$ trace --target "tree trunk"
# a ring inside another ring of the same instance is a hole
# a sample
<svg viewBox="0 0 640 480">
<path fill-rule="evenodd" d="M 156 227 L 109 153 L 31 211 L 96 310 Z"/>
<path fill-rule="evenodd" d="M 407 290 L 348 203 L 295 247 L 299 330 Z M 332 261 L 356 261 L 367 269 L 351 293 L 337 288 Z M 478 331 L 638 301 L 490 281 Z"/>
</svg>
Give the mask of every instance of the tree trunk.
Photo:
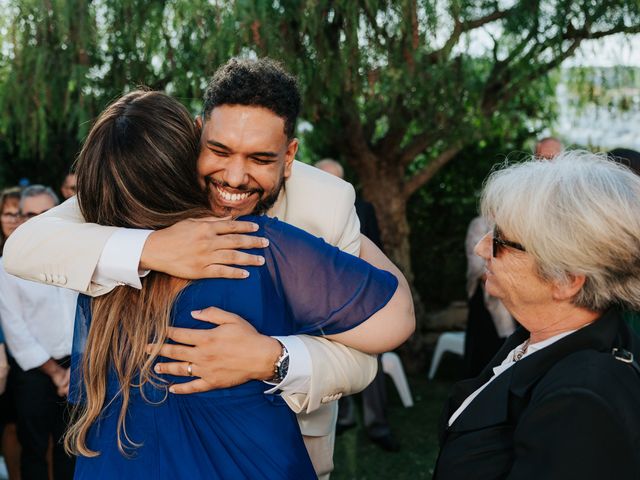
<svg viewBox="0 0 640 480">
<path fill-rule="evenodd" d="M 360 158 L 351 157 L 354 164 L 368 166 L 358 169 L 363 192 L 363 198 L 374 205 L 381 232 L 382 240 L 384 244 L 385 252 L 404 274 L 412 291 L 417 321 L 416 333 L 401 349 L 405 363 L 411 370 L 416 371 L 423 368 L 425 361 L 425 351 L 421 333 L 427 326 L 426 312 L 419 294 L 414 285 L 414 276 L 412 271 L 409 239 L 410 227 L 407 217 L 407 199 L 404 192 L 404 175 L 399 171 L 397 164 L 378 158 L 371 152 L 362 152 Z"/>
</svg>

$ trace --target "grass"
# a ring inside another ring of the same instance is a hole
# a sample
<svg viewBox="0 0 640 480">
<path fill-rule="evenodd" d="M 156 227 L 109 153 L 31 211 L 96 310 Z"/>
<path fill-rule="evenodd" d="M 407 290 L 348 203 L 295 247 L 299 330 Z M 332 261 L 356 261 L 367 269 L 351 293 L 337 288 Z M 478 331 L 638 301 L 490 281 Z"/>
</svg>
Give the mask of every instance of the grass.
<svg viewBox="0 0 640 480">
<path fill-rule="evenodd" d="M 403 407 L 391 379 L 387 378 L 388 397 L 389 401 L 388 415 L 392 430 L 401 445 L 401 451 L 396 453 L 387 453 L 368 440 L 360 422 L 357 427 L 347 431 L 337 438 L 334 458 L 335 468 L 331 476 L 331 480 L 416 479 L 431 479 L 438 451 L 437 428 L 442 407 L 461 368 L 461 362 L 454 357 L 445 356 L 435 380 L 430 383 L 426 378 L 426 374 L 409 378 L 415 406 L 408 408 Z"/>
</svg>

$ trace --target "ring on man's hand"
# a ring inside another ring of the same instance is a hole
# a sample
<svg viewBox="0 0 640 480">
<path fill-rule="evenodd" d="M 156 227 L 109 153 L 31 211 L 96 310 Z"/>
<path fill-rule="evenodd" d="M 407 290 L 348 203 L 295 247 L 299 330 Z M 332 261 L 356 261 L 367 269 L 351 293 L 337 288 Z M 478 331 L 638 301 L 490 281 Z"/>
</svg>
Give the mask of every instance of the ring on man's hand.
<svg viewBox="0 0 640 480">
<path fill-rule="evenodd" d="M 192 366 L 194 365 L 190 362 L 188 362 L 187 368 L 187 372 L 189 376 L 193 376 L 193 371 Z"/>
</svg>

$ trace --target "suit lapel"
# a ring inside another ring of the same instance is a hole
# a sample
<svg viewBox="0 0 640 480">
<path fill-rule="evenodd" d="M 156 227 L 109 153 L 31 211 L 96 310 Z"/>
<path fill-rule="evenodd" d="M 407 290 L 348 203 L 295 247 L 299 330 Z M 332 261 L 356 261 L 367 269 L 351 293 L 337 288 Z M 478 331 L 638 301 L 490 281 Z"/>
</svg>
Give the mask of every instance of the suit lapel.
<svg viewBox="0 0 640 480">
<path fill-rule="evenodd" d="M 444 441 L 444 437 L 449 429 L 448 425 L 448 421 L 451 416 L 460 406 L 466 398 L 492 378 L 494 367 L 501 364 L 509 352 L 522 343 L 528 337 L 529 333 L 520 326 L 505 342 L 499 351 L 477 377 L 461 381 L 455 384 L 444 408 L 439 422 L 440 442 Z M 456 425 L 460 419 L 459 417 L 452 426 Z M 477 397 L 472 404 L 478 400 Z M 496 379 L 493 383 L 499 379 Z"/>
<path fill-rule="evenodd" d="M 468 396 L 492 378 L 493 374 L 493 368 L 501 364 L 509 352 L 522 343 L 530 334 L 520 326 L 505 342 L 500 349 L 478 376 L 472 379 L 464 380 L 455 384 L 448 401 L 448 418 L 454 413 Z"/>
<path fill-rule="evenodd" d="M 514 368 L 510 368 L 495 379 L 471 402 L 463 412 L 449 428 L 450 432 L 458 432 L 481 429 L 493 425 L 504 423 L 507 419 L 509 411 L 509 392 Z"/>
</svg>

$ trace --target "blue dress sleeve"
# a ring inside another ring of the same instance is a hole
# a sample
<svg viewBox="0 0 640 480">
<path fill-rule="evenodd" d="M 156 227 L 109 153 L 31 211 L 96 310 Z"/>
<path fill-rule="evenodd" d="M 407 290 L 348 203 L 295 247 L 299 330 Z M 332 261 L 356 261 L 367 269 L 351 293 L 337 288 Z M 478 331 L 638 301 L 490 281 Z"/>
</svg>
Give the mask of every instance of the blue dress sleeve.
<svg viewBox="0 0 640 480">
<path fill-rule="evenodd" d="M 375 268 L 368 263 L 329 244 L 323 240 L 284 222 L 266 217 L 252 217 L 251 220 L 262 226 L 257 235 L 264 235 L 271 242 L 265 253 L 265 263 L 274 281 L 277 292 L 284 300 L 296 334 L 304 333 L 322 335 L 339 333 L 351 329 L 365 321 L 388 303 L 398 286 L 398 280 L 391 273 Z"/>
</svg>

